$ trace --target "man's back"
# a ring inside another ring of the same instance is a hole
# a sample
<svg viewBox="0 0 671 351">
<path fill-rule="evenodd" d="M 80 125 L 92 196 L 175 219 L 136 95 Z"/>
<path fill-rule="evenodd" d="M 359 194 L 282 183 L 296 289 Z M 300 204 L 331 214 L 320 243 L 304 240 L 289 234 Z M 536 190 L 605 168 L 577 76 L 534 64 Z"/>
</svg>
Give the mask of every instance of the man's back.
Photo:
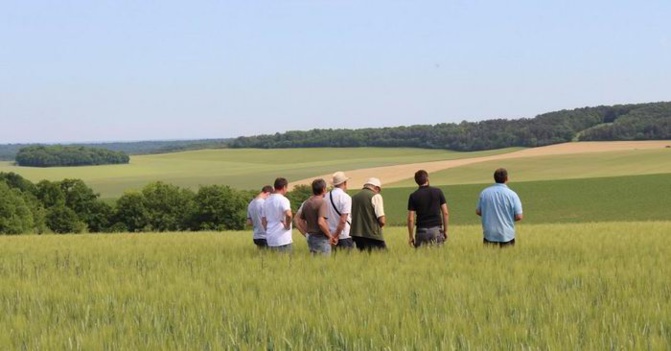
<svg viewBox="0 0 671 351">
<path fill-rule="evenodd" d="M 301 213 L 301 219 L 305 219 L 307 233 L 313 235 L 326 235 L 322 231 L 319 226 L 319 217 L 326 218 L 327 214 L 327 210 L 326 205 L 322 196 L 313 196 L 303 203 Z"/>
<path fill-rule="evenodd" d="M 262 224 L 263 210 L 265 199 L 258 197 L 249 203 L 247 213 L 247 217 L 252 221 L 253 229 L 253 239 L 266 239 L 266 232 Z"/>
<path fill-rule="evenodd" d="M 482 219 L 483 232 L 486 240 L 493 242 L 509 242 L 515 238 L 515 217 L 522 214 L 522 205 L 518 195 L 505 184 L 501 183 L 497 183 L 483 190 L 480 194 L 477 209 L 481 213 Z"/>
<path fill-rule="evenodd" d="M 346 214 L 348 218 L 344 228 L 338 237 L 341 239 L 350 238 L 350 233 L 351 215 L 352 199 L 346 192 L 339 188 L 335 188 L 326 194 L 325 201 L 328 209 L 327 216 L 327 220 L 331 233 L 335 233 L 337 227 L 339 223 L 341 215 Z"/>
<path fill-rule="evenodd" d="M 365 188 L 352 197 L 352 217 L 353 219 L 351 231 L 352 236 L 364 237 L 377 240 L 383 240 L 380 223 L 379 225 L 372 200 L 376 194 L 370 189 Z"/>
<path fill-rule="evenodd" d="M 422 186 L 411 194 L 408 201 L 408 210 L 416 212 L 417 220 L 417 226 L 425 228 L 437 227 L 443 225 L 441 215 L 441 205 L 446 203 L 445 197 L 442 191 L 438 188 L 427 186 Z"/>
<path fill-rule="evenodd" d="M 286 211 L 290 211 L 290 203 L 287 198 L 280 194 L 272 194 L 265 200 L 264 207 L 264 214 L 267 223 L 266 234 L 266 238 L 269 246 L 280 246 L 292 243 L 291 228 L 287 229 L 284 226 L 285 215 Z"/>
</svg>

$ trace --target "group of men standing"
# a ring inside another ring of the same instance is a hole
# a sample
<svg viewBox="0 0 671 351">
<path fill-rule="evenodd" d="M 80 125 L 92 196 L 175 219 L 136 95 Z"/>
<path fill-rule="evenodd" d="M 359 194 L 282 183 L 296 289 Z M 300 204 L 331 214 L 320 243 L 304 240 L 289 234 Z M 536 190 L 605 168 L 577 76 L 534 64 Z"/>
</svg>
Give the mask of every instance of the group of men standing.
<svg viewBox="0 0 671 351">
<path fill-rule="evenodd" d="M 380 193 L 382 185 L 378 178 L 369 178 L 359 192 L 352 196 L 347 193 L 349 179 L 344 172 L 335 172 L 331 179 L 332 190 L 328 191 L 326 181 L 317 178 L 311 183 L 312 196 L 302 204 L 294 217 L 287 197 L 288 183 L 285 178 L 276 178 L 273 187 L 265 186 L 248 207 L 248 223 L 254 227 L 254 242 L 258 247 L 285 252 L 292 251 L 292 223 L 305 236 L 311 253 L 329 255 L 332 250 L 350 250 L 355 247 L 360 251 L 386 250 L 386 245 L 382 232 L 386 222 L 383 199 Z M 442 245 L 448 238 L 449 211 L 444 194 L 439 188 L 430 186 L 427 172 L 419 169 L 414 177 L 419 188 L 409 196 L 407 224 L 409 246 Z M 522 219 L 522 208 L 520 200 L 516 193 L 507 187 L 507 171 L 503 168 L 495 170 L 494 177 L 496 183 L 481 192 L 476 209 L 476 214 L 482 217 L 484 243 L 501 246 L 514 245 L 514 222 Z"/>
</svg>

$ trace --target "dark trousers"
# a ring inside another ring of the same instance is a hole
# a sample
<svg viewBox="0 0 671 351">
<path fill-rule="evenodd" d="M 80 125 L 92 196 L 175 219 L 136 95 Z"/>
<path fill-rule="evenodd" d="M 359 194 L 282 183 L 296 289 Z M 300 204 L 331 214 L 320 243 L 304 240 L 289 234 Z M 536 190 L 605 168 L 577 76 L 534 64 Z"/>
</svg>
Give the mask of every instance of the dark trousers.
<svg viewBox="0 0 671 351">
<path fill-rule="evenodd" d="M 386 244 L 384 241 L 367 238 L 363 237 L 353 236 L 352 238 L 355 243 L 358 250 L 361 251 L 366 251 L 370 252 L 374 250 L 387 250 Z"/>
<path fill-rule="evenodd" d="M 417 248 L 423 245 L 425 246 L 436 245 L 442 245 L 445 241 L 446 238 L 443 232 L 441 232 L 441 226 L 429 227 L 431 228 L 423 227 L 417 227 L 415 236 L 414 241 L 414 247 Z"/>
<path fill-rule="evenodd" d="M 266 239 L 253 239 L 254 244 L 260 249 L 263 249 L 268 248 L 267 241 Z"/>
<path fill-rule="evenodd" d="M 498 242 L 488 241 L 487 239 L 483 238 L 483 245 L 486 246 L 498 246 L 501 248 L 507 247 L 511 247 L 515 245 L 515 239 L 513 239 L 507 242 Z"/>
<path fill-rule="evenodd" d="M 344 239 L 339 239 L 337 244 L 335 247 L 336 250 L 350 250 L 354 248 L 354 242 L 352 238 L 348 238 Z"/>
</svg>

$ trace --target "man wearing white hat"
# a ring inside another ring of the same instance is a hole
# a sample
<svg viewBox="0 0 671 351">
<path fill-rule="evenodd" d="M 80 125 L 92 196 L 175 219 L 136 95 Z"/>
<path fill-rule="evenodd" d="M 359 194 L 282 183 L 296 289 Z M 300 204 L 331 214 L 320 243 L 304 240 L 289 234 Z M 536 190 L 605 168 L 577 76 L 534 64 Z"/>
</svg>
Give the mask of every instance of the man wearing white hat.
<svg viewBox="0 0 671 351">
<path fill-rule="evenodd" d="M 361 191 L 352 197 L 352 224 L 350 233 L 357 248 L 362 251 L 369 251 L 381 249 L 382 250 L 386 249 L 386 245 L 382 233 L 382 228 L 386 223 L 382 196 L 380 195 L 381 189 L 381 181 L 377 178 L 369 178 Z"/>
<path fill-rule="evenodd" d="M 354 243 L 350 235 L 352 198 L 346 193 L 347 187 L 347 182 L 349 179 L 344 172 L 339 171 L 333 174 L 332 181 L 333 189 L 326 195 L 325 199 L 327 204 L 328 220 L 329 229 L 336 239 L 337 244 L 336 249 L 353 249 Z"/>
</svg>

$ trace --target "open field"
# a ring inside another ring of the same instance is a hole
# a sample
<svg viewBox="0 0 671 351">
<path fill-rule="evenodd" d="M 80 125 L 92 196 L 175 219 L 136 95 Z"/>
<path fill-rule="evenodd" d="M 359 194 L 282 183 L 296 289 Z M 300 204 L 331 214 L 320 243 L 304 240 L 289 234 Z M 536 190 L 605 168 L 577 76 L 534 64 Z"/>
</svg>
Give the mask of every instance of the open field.
<svg viewBox="0 0 671 351">
<path fill-rule="evenodd" d="M 665 148 L 669 141 L 643 141 L 638 142 L 599 142 L 569 143 L 529 149 L 508 149 L 477 152 L 458 152 L 404 148 L 282 149 L 270 150 L 248 149 L 229 149 L 207 150 L 151 155 L 133 156 L 129 165 L 121 165 L 67 168 L 37 168 L 17 167 L 8 162 L 0 162 L 0 172 L 15 172 L 34 182 L 44 179 L 54 181 L 70 178 L 82 179 L 104 198 L 116 198 L 126 190 L 139 189 L 150 182 L 159 180 L 180 186 L 195 189 L 200 185 L 223 184 L 240 189 L 256 189 L 280 175 L 290 180 L 290 185 L 307 184 L 317 177 L 329 178 L 336 170 L 345 170 L 350 178 L 350 189 L 359 188 L 368 177 L 375 176 L 381 179 L 385 188 L 415 186 L 411 178 L 416 170 L 423 168 L 430 172 L 433 185 L 490 183 L 493 169 L 500 166 L 509 167 L 512 181 L 567 179 L 661 173 L 671 173 L 671 148 Z"/>
<path fill-rule="evenodd" d="M 482 248 L 479 226 L 454 226 L 450 241 L 444 248 L 415 251 L 405 245 L 405 229 L 396 227 L 385 232 L 391 250 L 383 254 L 339 254 L 329 258 L 310 258 L 305 243 L 298 236 L 293 256 L 262 255 L 253 248 L 248 233 L 140 234 L 0 237 L 0 302 L 3 312 L 0 316 L 0 348 L 5 349 L 99 349 L 168 350 L 191 349 L 446 349 L 662 350 L 671 348 L 671 326 L 670 245 L 662 245 L 671 231 L 671 222 L 616 222 L 556 225 L 519 224 L 518 246 L 509 250 Z"/>
<path fill-rule="evenodd" d="M 151 155 L 131 156 L 131 164 L 84 167 L 32 168 L 15 166 L 8 162 L 0 162 L 0 172 L 14 172 L 34 182 L 44 179 L 56 181 L 68 178 L 81 179 L 104 198 L 116 198 L 126 190 L 139 189 L 150 182 L 159 180 L 183 187 L 195 189 L 200 185 L 223 184 L 240 189 L 256 189 L 271 182 L 278 176 L 286 177 L 290 181 L 307 177 L 322 172 L 332 173 L 342 169 L 353 169 L 404 164 L 409 162 L 445 160 L 489 156 L 517 150 L 509 149 L 466 153 L 441 150 L 431 150 L 400 148 L 362 148 L 324 149 L 314 149 L 287 149 L 271 150 L 249 149 L 229 149 L 207 150 Z"/>
<path fill-rule="evenodd" d="M 595 153 L 560 155 L 537 156 L 496 160 L 470 164 L 435 172 L 430 175 L 432 185 L 445 185 L 493 182 L 493 173 L 496 168 L 503 167 L 509 170 L 510 182 L 521 182 L 543 180 L 575 179 L 637 175 L 671 173 L 671 149 L 649 149 L 614 151 Z M 413 178 L 387 185 L 389 187 L 416 187 Z"/>
<path fill-rule="evenodd" d="M 614 151 L 599 143 L 577 150 L 578 144 L 525 150 L 501 150 L 488 154 L 451 153 L 446 151 L 403 149 L 215 150 L 135 157 L 131 165 L 49 169 L 28 169 L 1 165 L 0 171 L 14 171 L 32 180 L 80 178 L 108 198 L 158 179 L 185 187 L 215 183 L 253 189 L 279 175 L 294 179 L 320 173 L 377 166 L 393 172 L 394 177 L 411 177 L 421 161 L 439 168 L 430 169 L 432 182 L 444 189 L 451 211 L 450 240 L 444 248 L 415 251 L 407 246 L 405 227 L 384 228 L 390 251 L 378 254 L 338 254 L 328 258 L 310 258 L 304 239 L 295 233 L 295 253 L 287 256 L 260 253 L 252 245 L 250 232 L 77 235 L 46 235 L 0 236 L 0 306 L 0 349 L 163 350 L 198 349 L 455 349 L 654 350 L 671 349 L 671 288 L 669 284 L 671 248 L 664 244 L 671 230 L 671 173 L 668 149 L 652 143 L 646 148 L 620 144 Z M 481 230 L 473 210 L 479 191 L 491 182 L 491 171 L 500 165 L 511 169 L 511 186 L 522 198 L 526 218 L 518 225 L 517 246 L 509 250 L 482 248 Z M 397 184 L 382 187 L 389 224 L 400 225 L 405 223 L 407 198 L 416 186 L 400 178 Z M 383 176 L 367 168 L 368 176 Z"/>
<path fill-rule="evenodd" d="M 562 167 L 571 162 L 571 157 L 566 157 L 563 163 L 551 161 L 556 167 L 550 170 L 539 168 L 533 166 L 534 162 L 545 157 L 564 155 L 581 155 L 589 157 L 599 158 L 601 153 L 609 153 L 616 154 L 620 152 L 625 154 L 641 150 L 658 150 L 650 156 L 660 163 L 666 163 L 665 167 L 659 167 L 665 170 L 669 169 L 668 161 L 671 156 L 671 141 L 657 141 L 601 142 L 586 142 L 566 143 L 534 148 L 522 149 L 517 151 L 488 156 L 465 158 L 450 160 L 424 162 L 419 160 L 400 165 L 376 167 L 357 169 L 347 173 L 351 177 L 350 186 L 356 188 L 360 187 L 366 179 L 372 176 L 380 178 L 383 183 L 393 186 L 407 186 L 411 183 L 415 185 L 412 178 L 416 170 L 423 169 L 431 174 L 448 169 L 459 168 L 486 162 L 490 162 L 486 175 L 488 183 L 492 181 L 491 176 L 495 168 L 503 166 L 509 162 L 515 161 L 519 164 L 526 164 L 533 172 L 541 172 L 536 176 L 529 176 L 529 179 L 545 179 L 552 180 L 557 175 L 568 178 L 583 178 L 579 170 L 571 176 L 566 177 Z M 451 179 L 451 184 L 472 183 L 472 173 L 466 172 L 465 177 Z M 642 174 L 635 171 L 631 173 L 623 173 L 616 164 L 615 175 Z M 314 177 L 295 181 L 294 184 L 309 184 Z M 328 178 L 331 174 L 323 174 L 317 177 Z M 483 175 L 476 173 L 477 179 L 482 179 Z M 633 165 L 627 165 L 629 170 L 634 170 Z M 610 170 L 605 169 L 599 174 L 604 174 Z M 491 164 L 497 165 L 491 169 Z M 655 171 L 649 173 L 660 173 Z"/>
</svg>

